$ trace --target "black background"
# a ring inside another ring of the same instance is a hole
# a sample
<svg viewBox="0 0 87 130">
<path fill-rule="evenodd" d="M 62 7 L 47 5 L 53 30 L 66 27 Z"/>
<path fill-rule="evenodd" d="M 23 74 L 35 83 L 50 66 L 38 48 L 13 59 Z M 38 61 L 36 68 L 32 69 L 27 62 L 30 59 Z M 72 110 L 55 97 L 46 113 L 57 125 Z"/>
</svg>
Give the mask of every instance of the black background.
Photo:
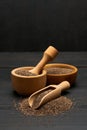
<svg viewBox="0 0 87 130">
<path fill-rule="evenodd" d="M 87 51 L 87 45 L 86 47 L 87 37 L 87 0 L 0 0 L 0 51 L 39 51 L 43 50 L 48 47 L 46 46 L 52 45 L 59 49 L 61 51 Z"/>
</svg>

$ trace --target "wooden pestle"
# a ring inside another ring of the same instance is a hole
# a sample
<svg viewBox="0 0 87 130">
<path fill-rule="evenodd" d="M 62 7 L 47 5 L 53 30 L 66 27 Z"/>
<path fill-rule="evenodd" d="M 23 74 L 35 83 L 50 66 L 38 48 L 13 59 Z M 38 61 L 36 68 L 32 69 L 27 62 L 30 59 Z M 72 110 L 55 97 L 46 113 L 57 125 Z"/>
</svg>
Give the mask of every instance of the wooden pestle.
<svg viewBox="0 0 87 130">
<path fill-rule="evenodd" d="M 36 75 L 40 74 L 41 71 L 46 64 L 50 61 L 55 58 L 58 53 L 58 50 L 52 46 L 49 46 L 44 52 L 43 56 L 39 63 L 31 70 L 28 72 L 31 72 L 33 74 L 38 74 Z"/>
</svg>

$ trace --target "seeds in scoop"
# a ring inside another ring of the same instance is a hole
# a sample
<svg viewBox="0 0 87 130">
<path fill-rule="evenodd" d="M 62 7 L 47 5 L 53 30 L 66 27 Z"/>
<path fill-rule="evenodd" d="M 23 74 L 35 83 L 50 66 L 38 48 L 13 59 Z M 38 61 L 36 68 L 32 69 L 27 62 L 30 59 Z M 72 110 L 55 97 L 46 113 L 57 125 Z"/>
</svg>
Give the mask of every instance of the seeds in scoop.
<svg viewBox="0 0 87 130">
<path fill-rule="evenodd" d="M 42 98 L 54 89 L 55 88 L 51 88 L 47 90 L 38 95 L 36 99 L 35 99 L 32 107 L 33 109 L 38 107 L 39 104 Z"/>
<path fill-rule="evenodd" d="M 73 70 L 69 68 L 56 67 L 52 67 L 50 68 L 46 68 L 47 72 L 47 74 L 64 74 L 71 73 Z"/>
<path fill-rule="evenodd" d="M 15 73 L 22 76 L 35 76 L 37 75 L 28 71 L 30 70 L 26 70 L 20 69 L 21 70 L 16 70 Z"/>
</svg>

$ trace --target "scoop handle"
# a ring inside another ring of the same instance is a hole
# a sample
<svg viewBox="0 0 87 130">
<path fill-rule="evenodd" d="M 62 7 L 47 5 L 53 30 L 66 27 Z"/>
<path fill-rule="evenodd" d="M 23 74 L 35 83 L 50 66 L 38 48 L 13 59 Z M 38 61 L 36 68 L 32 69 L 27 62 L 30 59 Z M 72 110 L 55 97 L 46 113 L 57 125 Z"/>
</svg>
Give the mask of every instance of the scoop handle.
<svg viewBox="0 0 87 130">
<path fill-rule="evenodd" d="M 49 46 L 44 52 L 43 56 L 39 63 L 31 70 L 32 73 L 39 74 L 44 66 L 50 61 L 54 58 L 55 58 L 58 53 L 58 50 L 52 46 Z"/>
<path fill-rule="evenodd" d="M 56 89 L 55 89 L 47 94 L 47 95 L 44 96 L 39 104 L 38 108 L 42 105 L 53 99 L 54 99 L 60 96 L 62 91 L 64 91 L 69 88 L 70 88 L 70 83 L 68 81 L 64 81 L 58 85 L 56 85 Z"/>
<path fill-rule="evenodd" d="M 61 91 L 64 91 L 68 89 L 69 87 L 70 89 L 70 83 L 68 81 L 64 81 L 60 83 L 61 84 L 56 85 L 56 90 L 57 92 L 60 88 Z"/>
</svg>

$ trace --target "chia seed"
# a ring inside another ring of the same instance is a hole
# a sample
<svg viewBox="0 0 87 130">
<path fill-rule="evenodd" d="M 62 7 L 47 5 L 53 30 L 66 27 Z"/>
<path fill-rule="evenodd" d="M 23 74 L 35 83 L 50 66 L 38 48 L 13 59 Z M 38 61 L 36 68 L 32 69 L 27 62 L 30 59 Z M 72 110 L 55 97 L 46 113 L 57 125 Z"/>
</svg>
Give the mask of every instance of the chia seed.
<svg viewBox="0 0 87 130">
<path fill-rule="evenodd" d="M 46 68 L 47 72 L 47 74 L 67 74 L 72 72 L 73 70 L 69 68 L 56 67 L 52 67 L 50 68 Z"/>
<path fill-rule="evenodd" d="M 22 76 L 36 76 L 38 74 L 35 74 L 28 71 L 30 70 L 26 70 L 20 69 L 21 70 L 16 70 L 15 73 Z"/>
<path fill-rule="evenodd" d="M 21 100 L 17 103 L 15 103 L 15 105 L 16 109 L 22 113 L 23 114 L 27 116 L 33 116 L 31 115 L 35 116 L 39 116 L 54 115 L 52 116 L 58 115 L 67 111 L 71 108 L 73 103 L 72 103 L 71 99 L 68 98 L 64 96 L 62 96 L 60 97 L 55 99 L 45 104 L 41 107 L 39 109 L 35 109 L 37 110 L 31 108 L 28 103 L 28 98 L 25 98 Z"/>
</svg>

